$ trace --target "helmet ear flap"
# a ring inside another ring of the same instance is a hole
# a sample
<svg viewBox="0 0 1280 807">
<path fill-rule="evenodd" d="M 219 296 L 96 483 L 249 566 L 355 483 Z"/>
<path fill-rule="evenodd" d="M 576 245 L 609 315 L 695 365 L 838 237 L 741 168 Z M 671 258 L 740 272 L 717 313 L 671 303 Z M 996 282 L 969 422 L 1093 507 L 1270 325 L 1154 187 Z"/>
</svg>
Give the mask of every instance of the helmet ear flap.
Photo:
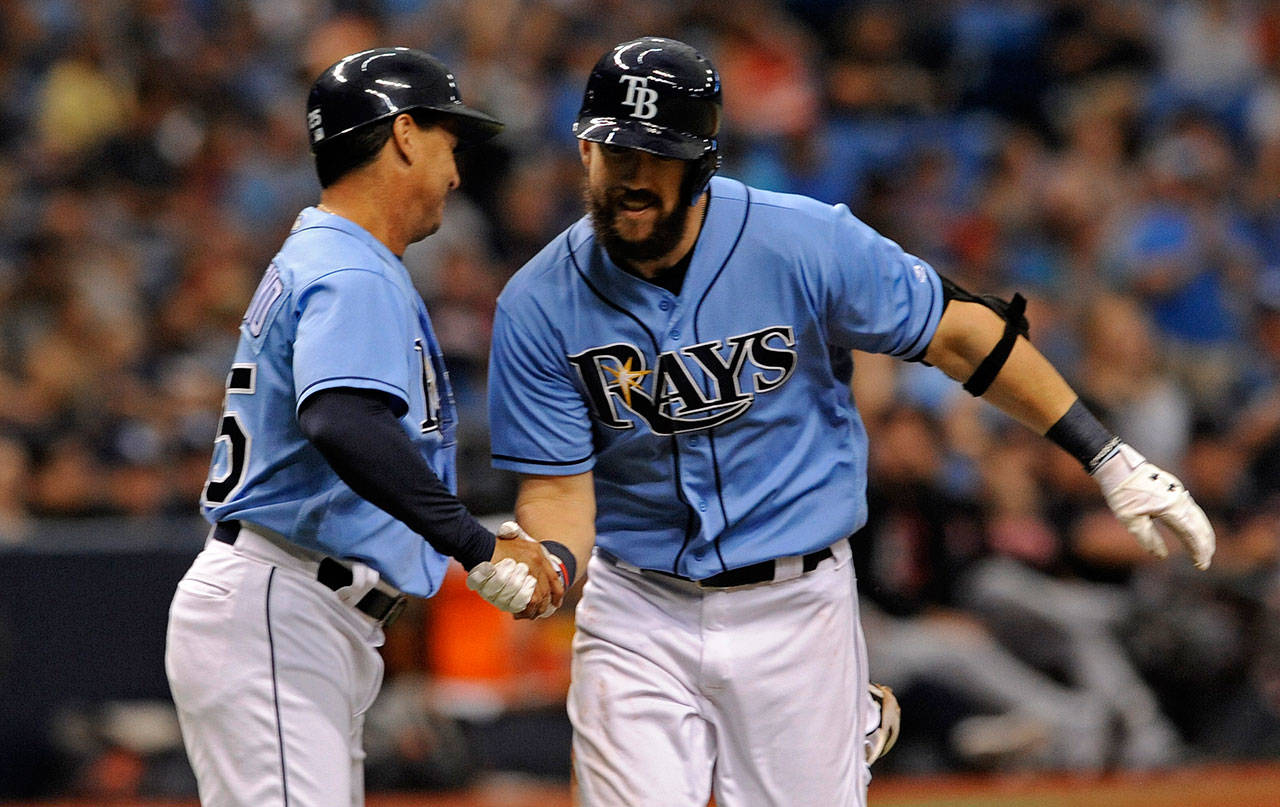
<svg viewBox="0 0 1280 807">
<path fill-rule="evenodd" d="M 692 163 L 685 175 L 682 191 L 686 204 L 691 206 L 696 203 L 714 175 L 721 165 L 721 156 L 717 148 Z"/>
</svg>

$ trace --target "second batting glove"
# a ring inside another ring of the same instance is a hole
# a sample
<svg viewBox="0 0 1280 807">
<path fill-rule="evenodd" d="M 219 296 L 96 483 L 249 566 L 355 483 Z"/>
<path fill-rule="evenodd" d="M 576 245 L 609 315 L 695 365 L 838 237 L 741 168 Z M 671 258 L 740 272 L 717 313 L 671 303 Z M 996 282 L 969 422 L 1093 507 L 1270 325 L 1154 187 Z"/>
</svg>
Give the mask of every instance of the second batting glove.
<svg viewBox="0 0 1280 807">
<path fill-rule="evenodd" d="M 1153 465 L 1129 445 L 1122 443 L 1115 454 L 1100 465 L 1092 474 L 1101 488 L 1107 503 L 1118 519 L 1147 551 L 1161 558 L 1167 557 L 1166 535 L 1175 537 L 1185 546 L 1197 568 L 1207 570 L 1215 549 L 1215 534 L 1209 520 L 1179 480 L 1171 474 Z"/>
<path fill-rule="evenodd" d="M 528 567 L 523 563 L 518 563 L 510 558 L 504 558 L 495 564 L 489 561 L 484 561 L 476 565 L 468 574 L 467 585 L 483 598 L 501 610 L 511 613 L 519 613 L 528 606 L 536 587 L 537 580 L 529 574 Z"/>
</svg>

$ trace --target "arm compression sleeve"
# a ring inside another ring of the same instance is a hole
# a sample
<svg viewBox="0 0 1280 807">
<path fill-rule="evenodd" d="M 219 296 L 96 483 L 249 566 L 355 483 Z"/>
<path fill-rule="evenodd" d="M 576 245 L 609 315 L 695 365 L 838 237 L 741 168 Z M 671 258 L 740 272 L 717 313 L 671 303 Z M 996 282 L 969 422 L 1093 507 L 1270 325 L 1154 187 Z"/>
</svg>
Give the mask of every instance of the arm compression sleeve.
<svg viewBox="0 0 1280 807">
<path fill-rule="evenodd" d="M 1115 454 L 1122 442 L 1091 413 L 1078 397 L 1063 416 L 1044 435 L 1076 458 L 1089 474 L 1093 474 L 1101 464 Z"/>
<path fill-rule="evenodd" d="M 438 551 L 455 558 L 468 570 L 493 556 L 496 538 L 476 520 L 436 476 L 413 445 L 392 410 L 398 402 L 383 392 L 336 387 L 315 393 L 303 402 L 298 418 L 301 429 L 342 480 L 358 495 L 400 520 L 422 536 Z"/>
</svg>

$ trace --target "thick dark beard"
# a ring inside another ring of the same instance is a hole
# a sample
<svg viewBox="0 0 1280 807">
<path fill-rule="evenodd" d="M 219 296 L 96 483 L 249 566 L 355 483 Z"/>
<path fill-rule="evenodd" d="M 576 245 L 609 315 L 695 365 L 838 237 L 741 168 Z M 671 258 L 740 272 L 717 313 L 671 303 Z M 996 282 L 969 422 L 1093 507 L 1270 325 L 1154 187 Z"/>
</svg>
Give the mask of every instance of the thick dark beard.
<svg viewBox="0 0 1280 807">
<path fill-rule="evenodd" d="M 584 179 L 583 186 L 583 196 L 596 235 L 613 261 L 623 267 L 655 260 L 668 254 L 678 245 L 684 233 L 690 207 L 678 202 L 673 211 L 657 220 L 650 236 L 642 241 L 625 240 L 614 227 L 619 208 L 618 204 L 611 204 L 606 195 L 597 196 Z"/>
</svg>

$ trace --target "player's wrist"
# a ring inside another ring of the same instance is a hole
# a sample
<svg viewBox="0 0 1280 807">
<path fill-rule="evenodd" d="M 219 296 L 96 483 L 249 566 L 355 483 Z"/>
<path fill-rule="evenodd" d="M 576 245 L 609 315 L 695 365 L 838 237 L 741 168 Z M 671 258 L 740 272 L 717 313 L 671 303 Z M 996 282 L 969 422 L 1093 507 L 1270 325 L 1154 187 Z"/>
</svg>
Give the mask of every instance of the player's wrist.
<svg viewBox="0 0 1280 807">
<path fill-rule="evenodd" d="M 1119 489 L 1146 460 L 1144 456 L 1126 443 L 1120 441 L 1113 451 L 1091 474 L 1104 494 L 1107 495 Z"/>
<path fill-rule="evenodd" d="M 1078 460 L 1088 473 L 1094 475 L 1102 465 L 1115 456 L 1123 441 L 1103 425 L 1083 403 L 1078 397 L 1066 412 L 1045 432 L 1045 437 L 1061 447 Z"/>
<path fill-rule="evenodd" d="M 542 547 L 561 562 L 563 576 L 562 581 L 567 591 L 576 579 L 576 573 L 577 561 L 572 551 L 562 543 L 552 540 L 544 540 L 540 542 Z"/>
</svg>

